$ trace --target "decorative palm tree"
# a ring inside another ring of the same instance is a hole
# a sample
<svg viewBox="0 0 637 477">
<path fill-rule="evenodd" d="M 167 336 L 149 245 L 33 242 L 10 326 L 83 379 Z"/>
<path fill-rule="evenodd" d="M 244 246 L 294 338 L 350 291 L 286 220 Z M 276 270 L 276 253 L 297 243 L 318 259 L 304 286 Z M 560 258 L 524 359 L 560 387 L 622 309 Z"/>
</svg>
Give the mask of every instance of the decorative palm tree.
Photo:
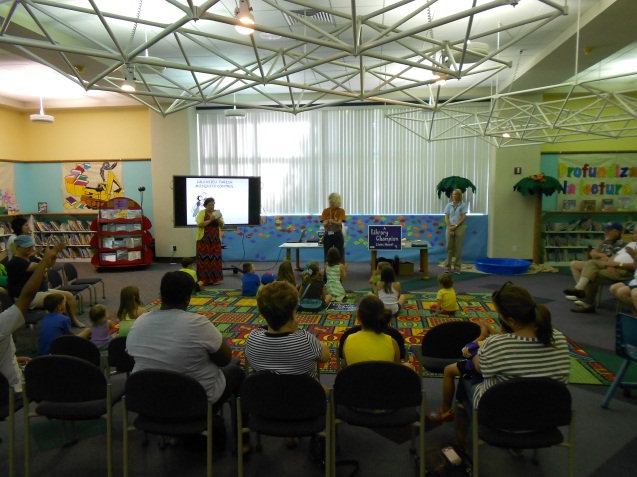
<svg viewBox="0 0 637 477">
<path fill-rule="evenodd" d="M 549 196 L 562 191 L 562 185 L 558 179 L 540 173 L 540 174 L 530 176 L 521 180 L 513 186 L 514 191 L 518 191 L 524 196 L 531 193 L 535 198 L 535 213 L 534 224 L 533 247 L 533 263 L 540 264 L 540 239 L 541 217 L 542 195 Z"/>
<path fill-rule="evenodd" d="M 460 189 L 464 193 L 470 187 L 475 194 L 476 188 L 474 184 L 468 179 L 457 176 L 451 176 L 445 178 L 440 181 L 436 187 L 438 198 L 441 198 L 441 194 L 444 192 L 449 199 L 454 189 Z"/>
</svg>

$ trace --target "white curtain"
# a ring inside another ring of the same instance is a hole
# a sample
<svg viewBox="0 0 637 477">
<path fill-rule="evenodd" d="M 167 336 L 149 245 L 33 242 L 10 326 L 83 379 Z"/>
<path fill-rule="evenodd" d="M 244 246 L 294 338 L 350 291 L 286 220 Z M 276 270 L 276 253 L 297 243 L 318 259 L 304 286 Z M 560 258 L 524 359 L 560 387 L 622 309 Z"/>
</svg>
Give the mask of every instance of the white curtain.
<svg viewBox="0 0 637 477">
<path fill-rule="evenodd" d="M 316 214 L 326 207 L 329 193 L 340 192 L 346 213 L 364 215 L 441 213 L 449 199 L 437 197 L 436 186 L 441 179 L 453 175 L 468 178 L 476 185 L 477 192 L 464 195 L 471 213 L 486 213 L 488 205 L 489 158 L 495 148 L 479 138 L 454 139 L 446 141 L 428 142 L 409 130 L 386 118 L 387 114 L 403 112 L 405 108 L 373 107 L 341 107 L 305 112 L 295 116 L 287 113 L 249 109 L 244 119 L 226 118 L 221 110 L 198 110 L 198 132 L 199 174 L 213 176 L 260 176 L 262 183 L 262 213 L 266 215 L 287 214 Z"/>
</svg>

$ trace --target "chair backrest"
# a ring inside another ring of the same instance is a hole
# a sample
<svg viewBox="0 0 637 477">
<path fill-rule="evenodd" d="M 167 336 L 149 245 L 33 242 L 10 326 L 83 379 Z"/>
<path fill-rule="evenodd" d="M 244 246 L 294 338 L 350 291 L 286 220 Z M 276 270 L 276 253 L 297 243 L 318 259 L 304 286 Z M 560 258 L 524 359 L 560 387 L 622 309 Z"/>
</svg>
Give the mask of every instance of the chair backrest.
<svg viewBox="0 0 637 477">
<path fill-rule="evenodd" d="M 118 336 L 111 341 L 108 346 L 108 359 L 109 365 L 116 368 L 117 372 L 124 373 L 132 372 L 135 362 L 133 357 L 126 352 L 126 344 L 127 336 Z"/>
<path fill-rule="evenodd" d="M 618 313 L 616 317 L 616 354 L 625 359 L 629 359 L 633 361 L 637 361 L 637 317 L 623 313 Z"/>
<path fill-rule="evenodd" d="M 477 411 L 480 424 L 507 431 L 524 431 L 546 429 L 570 424 L 572 412 L 571 395 L 566 385 L 556 380 L 548 378 L 518 378 L 499 383 L 488 389 L 480 399 Z"/>
<path fill-rule="evenodd" d="M 423 338 L 422 345 L 422 355 L 427 357 L 444 358 L 450 359 L 455 358 L 462 359 L 462 348 L 468 343 L 475 340 L 480 334 L 480 326 L 475 323 L 467 321 L 452 321 L 440 324 L 428 331 Z"/>
<path fill-rule="evenodd" d="M 346 367 L 336 375 L 333 387 L 334 400 L 336 404 L 360 409 L 379 410 L 389 410 L 421 405 L 421 380 L 417 373 L 405 366 L 398 363 L 377 361 L 370 361 L 357 363 Z"/>
<path fill-rule="evenodd" d="M 25 386 L 25 391 L 30 400 L 37 402 L 44 401 L 62 403 L 71 403 L 106 399 L 107 382 L 99 367 L 94 365 L 83 359 L 71 356 L 55 355 L 48 355 L 34 358 L 27 365 L 24 370 Z"/>
<path fill-rule="evenodd" d="M 0 292 L 0 312 L 6 310 L 13 305 L 13 300 L 8 293 L 2 292 Z"/>
<path fill-rule="evenodd" d="M 96 366 L 100 367 L 101 359 L 100 351 L 94 343 L 82 337 L 71 335 L 64 335 L 56 338 L 52 341 L 50 349 L 50 354 L 55 355 L 59 355 L 72 356 L 86 360 Z"/>
<path fill-rule="evenodd" d="M 49 287 L 54 289 L 59 287 L 63 285 L 63 280 L 60 274 L 57 270 L 56 270 L 51 269 L 47 271 L 47 279 L 49 283 Z"/>
<path fill-rule="evenodd" d="M 10 388 L 9 383 L 6 377 L 0 372 L 0 420 L 4 420 L 9 414 L 9 393 Z"/>
<path fill-rule="evenodd" d="M 64 271 L 66 275 L 67 281 L 71 282 L 78 278 L 78 274 L 77 270 L 73 264 L 69 262 L 65 262 L 63 266 Z"/>
<path fill-rule="evenodd" d="M 325 391 L 318 381 L 308 375 L 287 375 L 279 374 L 269 371 L 259 371 L 247 377 L 241 385 L 241 411 L 267 419 L 286 421 L 300 421 L 325 416 L 327 405 L 327 399 Z"/>
<path fill-rule="evenodd" d="M 127 410 L 156 421 L 167 422 L 176 422 L 194 420 L 205 418 L 207 414 L 208 397 L 202 385 L 192 377 L 174 371 L 157 369 L 146 369 L 131 374 L 126 381 L 125 390 L 125 400 Z"/>
</svg>

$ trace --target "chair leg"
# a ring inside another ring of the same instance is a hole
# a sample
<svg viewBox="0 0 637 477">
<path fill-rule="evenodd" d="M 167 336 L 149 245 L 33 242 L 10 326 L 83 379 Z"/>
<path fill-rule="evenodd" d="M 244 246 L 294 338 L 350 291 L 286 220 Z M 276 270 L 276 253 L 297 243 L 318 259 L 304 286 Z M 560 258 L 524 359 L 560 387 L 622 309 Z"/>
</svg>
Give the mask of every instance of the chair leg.
<svg viewBox="0 0 637 477">
<path fill-rule="evenodd" d="M 10 388 L 9 393 L 9 412 L 8 419 L 9 441 L 9 477 L 15 477 L 15 397 L 14 390 Z"/>
<path fill-rule="evenodd" d="M 620 384 L 625 374 L 630 363 L 630 360 L 625 360 L 622 365 L 614 381 L 607 392 L 602 403 L 602 408 L 608 408 L 610 402 L 617 388 Z"/>
<path fill-rule="evenodd" d="M 243 433 L 243 423 L 242 419 L 240 398 L 238 397 L 236 400 L 236 408 L 237 416 L 236 420 L 237 426 L 236 436 L 237 440 L 236 444 L 237 448 L 237 473 L 238 477 L 243 477 L 244 473 L 243 466 L 242 439 Z"/>
<path fill-rule="evenodd" d="M 128 417 L 125 401 L 125 395 L 122 400 L 123 426 L 123 477 L 128 477 L 129 468 L 128 467 L 129 438 Z"/>
<path fill-rule="evenodd" d="M 213 437 L 213 407 L 211 402 L 209 400 L 208 404 L 207 421 L 207 477 L 212 477 L 213 461 L 213 453 L 212 449 Z"/>
<path fill-rule="evenodd" d="M 24 431 L 23 429 L 24 437 L 24 477 L 30 477 L 30 450 L 29 446 L 30 440 L 30 434 L 29 421 L 30 417 L 29 412 L 29 404 L 28 399 L 26 393 L 24 393 L 23 396 Z"/>
<path fill-rule="evenodd" d="M 472 473 L 472 477 L 479 477 L 479 445 L 478 424 L 478 420 L 477 411 L 473 409 L 472 418 L 472 456 L 473 462 Z"/>
</svg>

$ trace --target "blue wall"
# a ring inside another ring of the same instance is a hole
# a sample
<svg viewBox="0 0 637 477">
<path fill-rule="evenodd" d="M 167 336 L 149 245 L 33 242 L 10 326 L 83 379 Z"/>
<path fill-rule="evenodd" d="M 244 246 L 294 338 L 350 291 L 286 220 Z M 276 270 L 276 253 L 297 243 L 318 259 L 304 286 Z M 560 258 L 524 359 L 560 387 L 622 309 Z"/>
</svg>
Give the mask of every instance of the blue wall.
<svg viewBox="0 0 637 477">
<path fill-rule="evenodd" d="M 60 162 L 55 163 L 15 163 L 14 167 L 15 175 L 14 182 L 17 200 L 21 213 L 37 213 L 38 207 L 38 202 L 48 202 L 48 213 L 71 213 L 63 207 L 62 166 Z M 122 161 L 125 196 L 140 203 L 141 197 L 138 187 L 145 186 L 143 206 L 145 215 L 152 221 L 154 216 L 153 205 L 153 190 L 151 176 L 151 161 Z"/>
<path fill-rule="evenodd" d="M 316 238 L 320 226 L 319 215 L 264 216 L 261 225 L 254 227 L 242 227 L 233 231 L 223 231 L 223 242 L 226 247 L 223 254 L 224 260 L 233 261 L 276 261 L 285 259 L 285 251 L 278 246 L 289 240 L 298 240 L 304 227 L 307 229 L 307 239 Z M 413 241 L 420 240 L 429 242 L 432 247 L 429 251 L 429 263 L 438 263 L 446 257 L 444 215 L 389 215 L 385 216 L 361 215 L 347 216 L 348 229 L 345 249 L 347 262 L 370 262 L 370 252 L 368 248 L 367 225 L 397 224 L 402 225 L 402 237 Z M 466 232 L 463 250 L 463 262 L 470 262 L 487 256 L 487 231 L 488 221 L 486 215 L 468 215 L 466 223 L 468 228 Z M 302 249 L 300 257 L 302 262 L 315 261 L 323 262 L 323 249 Z M 405 249 L 398 253 L 400 259 L 419 263 L 419 249 Z M 378 251 L 378 256 L 393 258 L 396 252 L 388 251 Z M 294 260 L 294 250 L 291 258 Z"/>
</svg>

